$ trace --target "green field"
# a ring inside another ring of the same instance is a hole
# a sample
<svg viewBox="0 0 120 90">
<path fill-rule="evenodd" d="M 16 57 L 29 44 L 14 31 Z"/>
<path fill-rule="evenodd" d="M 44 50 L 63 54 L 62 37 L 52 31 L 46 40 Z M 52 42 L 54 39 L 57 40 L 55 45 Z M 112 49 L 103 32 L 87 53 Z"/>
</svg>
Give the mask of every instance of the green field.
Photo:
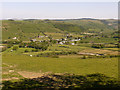
<svg viewBox="0 0 120 90">
<path fill-rule="evenodd" d="M 105 58 L 85 59 L 81 59 L 78 57 L 71 57 L 67 56 L 67 58 L 65 57 L 56 58 L 40 57 L 32 57 L 24 55 L 5 54 L 4 53 L 2 59 L 3 59 L 3 78 L 7 77 L 6 76 L 6 74 L 4 74 L 4 72 L 6 72 L 4 68 L 8 67 L 7 68 L 8 70 L 12 70 L 16 71 L 13 73 L 16 73 L 21 71 L 36 72 L 38 73 L 42 72 L 42 73 L 46 72 L 59 73 L 71 73 L 83 75 L 88 74 L 97 73 L 101 73 L 111 77 L 116 77 L 117 79 L 118 71 L 118 58 Z M 12 74 L 10 75 L 14 75 L 10 77 L 22 77 L 21 75 Z M 12 66 L 10 67 L 5 66 L 5 64 L 9 66 Z M 8 74 L 10 74 L 9 72 Z"/>
</svg>

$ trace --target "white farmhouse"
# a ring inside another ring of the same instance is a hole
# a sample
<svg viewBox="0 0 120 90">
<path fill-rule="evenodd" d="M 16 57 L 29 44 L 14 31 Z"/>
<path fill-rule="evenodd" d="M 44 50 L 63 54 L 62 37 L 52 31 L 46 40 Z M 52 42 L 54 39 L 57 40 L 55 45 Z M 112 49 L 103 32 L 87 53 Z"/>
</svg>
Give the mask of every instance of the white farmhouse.
<svg viewBox="0 0 120 90">
<path fill-rule="evenodd" d="M 38 38 L 43 38 L 45 36 L 38 36 Z"/>
<path fill-rule="evenodd" d="M 66 43 L 66 41 L 63 41 L 63 43 Z"/>
<path fill-rule="evenodd" d="M 75 45 L 75 43 L 71 43 L 71 45 Z"/>
<path fill-rule="evenodd" d="M 66 38 L 63 40 L 68 40 Z"/>
<path fill-rule="evenodd" d="M 38 40 L 35 39 L 30 40 L 34 42 Z"/>
<path fill-rule="evenodd" d="M 59 44 L 63 45 L 63 42 L 59 42 Z"/>
<path fill-rule="evenodd" d="M 17 37 L 12 38 L 15 39 L 17 39 Z"/>
<path fill-rule="evenodd" d="M 31 55 L 30 55 L 31 57 L 33 56 Z"/>
</svg>

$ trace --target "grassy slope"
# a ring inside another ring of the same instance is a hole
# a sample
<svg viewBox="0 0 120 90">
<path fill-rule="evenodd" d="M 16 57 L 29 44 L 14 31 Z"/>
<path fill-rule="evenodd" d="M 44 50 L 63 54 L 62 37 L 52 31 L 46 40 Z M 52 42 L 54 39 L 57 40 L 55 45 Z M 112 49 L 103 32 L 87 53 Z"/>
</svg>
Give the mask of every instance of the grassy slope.
<svg viewBox="0 0 120 90">
<path fill-rule="evenodd" d="M 102 43 L 117 43 L 117 41 L 113 38 L 105 38 L 103 37 L 99 39 L 98 37 L 90 37 L 85 39 L 84 39 L 79 42 L 83 42 L 81 41 L 85 42 L 89 42 Z"/>
<path fill-rule="evenodd" d="M 61 22 L 52 22 L 55 27 L 65 32 L 79 33 L 85 31 L 85 29 L 81 26 L 80 26 L 73 24 Z"/>
<path fill-rule="evenodd" d="M 100 59 L 102 58 L 96 59 L 97 58 L 93 59 L 81 59 L 77 57 L 76 58 L 74 57 L 70 57 L 68 56 L 67 58 L 61 57 L 63 58 L 55 58 L 39 57 L 32 57 L 24 55 L 5 54 L 3 54 L 3 63 L 5 63 L 9 65 L 15 66 L 14 69 L 18 71 L 23 70 L 21 71 L 25 71 L 40 72 L 38 71 L 46 72 L 63 73 L 65 72 L 79 74 L 87 74 L 99 72 L 112 77 L 117 77 L 118 72 L 117 68 L 118 66 L 117 61 L 118 63 L 118 59 L 116 58 L 104 58 Z"/>
<path fill-rule="evenodd" d="M 117 26 L 117 20 L 99 20 L 95 19 L 97 20 L 85 19 L 87 20 L 84 19 L 82 20 L 66 20 L 65 22 L 79 25 L 84 27 L 88 29 L 99 29 L 97 30 L 102 29 L 112 29 L 110 28 L 114 29 L 112 28 L 118 28 L 114 26 Z M 113 24 L 111 26 L 107 25 L 109 24 Z"/>
<path fill-rule="evenodd" d="M 36 35 L 37 37 L 40 32 L 60 32 L 62 31 L 56 28 L 54 28 L 54 26 L 52 24 L 43 22 L 44 21 L 3 21 L 3 33 L 2 31 L 3 37 L 3 41 L 4 39 L 8 39 L 8 37 L 11 37 L 12 38 L 16 36 L 17 37 L 22 38 L 20 39 L 25 39 L 28 40 L 31 36 L 31 38 L 35 38 Z"/>
</svg>

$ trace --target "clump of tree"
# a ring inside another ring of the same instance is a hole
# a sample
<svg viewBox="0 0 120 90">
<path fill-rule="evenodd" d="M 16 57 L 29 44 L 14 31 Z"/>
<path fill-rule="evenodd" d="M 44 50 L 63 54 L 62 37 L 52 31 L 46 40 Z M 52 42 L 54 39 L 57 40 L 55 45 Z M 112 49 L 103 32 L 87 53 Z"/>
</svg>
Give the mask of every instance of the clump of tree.
<svg viewBox="0 0 120 90">
<path fill-rule="evenodd" d="M 57 40 L 52 40 L 51 38 L 50 42 L 53 44 L 56 44 L 57 42 Z"/>
<path fill-rule="evenodd" d="M 58 46 L 60 47 L 69 48 L 69 46 L 63 45 Z"/>
<path fill-rule="evenodd" d="M 120 45 L 118 44 L 92 44 L 92 46 L 90 47 L 95 48 L 119 48 Z"/>
<path fill-rule="evenodd" d="M 63 51 L 59 52 L 53 52 L 55 51 L 51 52 L 41 53 L 35 56 L 40 57 L 51 57 L 60 55 L 64 55 L 73 54 L 77 54 L 77 52 L 75 51 L 66 51 L 68 52 Z"/>
<path fill-rule="evenodd" d="M 32 52 L 38 52 L 40 50 L 36 49 L 32 49 Z"/>
<path fill-rule="evenodd" d="M 44 42 L 46 41 L 42 42 L 37 42 L 25 43 L 20 43 L 19 46 L 21 48 L 25 48 L 25 47 L 29 48 L 33 48 L 38 49 L 43 51 L 48 49 L 46 48 L 50 47 L 49 46 L 48 42 Z"/>
<path fill-rule="evenodd" d="M 90 47 L 95 48 L 103 48 L 104 46 L 104 44 L 92 44 L 92 46 Z"/>
<path fill-rule="evenodd" d="M 78 42 L 80 43 L 89 43 L 89 41 L 85 41 L 81 40 L 81 41 Z"/>
<path fill-rule="evenodd" d="M 57 55 L 53 55 L 52 58 L 59 58 L 59 56 Z"/>
<path fill-rule="evenodd" d="M 21 40 L 5 40 L 1 42 L 4 44 L 18 44 L 22 42 Z"/>
<path fill-rule="evenodd" d="M 10 48 L 14 45 L 11 44 L 7 44 L 7 48 Z"/>
<path fill-rule="evenodd" d="M 28 48 L 27 50 L 26 48 L 24 52 L 29 52 Z"/>
</svg>

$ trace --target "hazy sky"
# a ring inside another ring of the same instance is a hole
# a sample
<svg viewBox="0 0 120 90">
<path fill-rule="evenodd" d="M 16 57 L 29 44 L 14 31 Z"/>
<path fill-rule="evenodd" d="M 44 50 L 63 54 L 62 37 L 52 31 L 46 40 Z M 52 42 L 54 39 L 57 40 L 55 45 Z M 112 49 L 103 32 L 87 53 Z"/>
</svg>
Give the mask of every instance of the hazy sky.
<svg viewBox="0 0 120 90">
<path fill-rule="evenodd" d="M 0 2 L 118 2 L 120 0 L 1 0 Z"/>
<path fill-rule="evenodd" d="M 119 17 L 118 16 L 118 3 L 116 2 L 6 2 L 2 3 L 2 17 L 3 19 L 14 18 L 22 19 L 25 18 L 36 18 L 45 19 L 62 18 L 107 18 L 111 19 Z"/>
</svg>

